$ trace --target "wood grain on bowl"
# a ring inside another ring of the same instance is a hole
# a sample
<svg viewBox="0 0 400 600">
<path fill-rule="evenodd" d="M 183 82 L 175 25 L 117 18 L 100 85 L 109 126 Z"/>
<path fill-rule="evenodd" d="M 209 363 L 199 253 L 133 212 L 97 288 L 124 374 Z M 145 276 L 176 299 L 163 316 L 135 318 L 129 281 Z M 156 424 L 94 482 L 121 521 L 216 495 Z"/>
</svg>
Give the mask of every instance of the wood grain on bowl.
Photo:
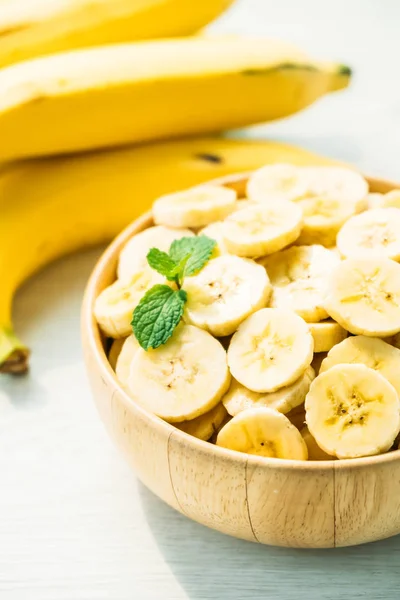
<svg viewBox="0 0 400 600">
<path fill-rule="evenodd" d="M 131 399 L 118 382 L 108 362 L 104 349 L 104 342 L 93 316 L 93 304 L 98 294 L 114 280 L 119 252 L 131 236 L 153 224 L 148 213 L 136 221 L 120 234 L 104 253 L 94 270 L 87 287 L 82 314 L 82 330 L 85 359 L 96 405 L 108 431 L 144 484 L 168 504 L 192 519 L 227 534 L 251 541 L 282 546 L 318 548 L 353 545 L 385 538 L 400 533 L 400 451 L 362 459 L 306 462 L 264 458 L 237 453 L 194 438 L 152 415 Z M 213 181 L 236 189 L 240 197 L 244 195 L 247 174 L 243 174 Z M 368 178 L 371 191 L 385 193 L 400 185 L 385 180 Z"/>
</svg>

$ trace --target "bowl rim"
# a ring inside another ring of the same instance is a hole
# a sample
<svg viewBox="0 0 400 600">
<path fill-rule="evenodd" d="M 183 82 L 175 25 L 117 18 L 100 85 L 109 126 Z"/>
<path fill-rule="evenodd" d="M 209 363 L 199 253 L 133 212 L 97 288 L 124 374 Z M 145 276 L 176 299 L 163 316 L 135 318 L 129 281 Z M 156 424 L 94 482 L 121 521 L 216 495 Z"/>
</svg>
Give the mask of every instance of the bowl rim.
<svg viewBox="0 0 400 600">
<path fill-rule="evenodd" d="M 102 340 L 102 335 L 93 314 L 94 303 L 99 291 L 99 281 L 110 264 L 116 264 L 119 253 L 128 240 L 134 235 L 153 225 L 151 211 L 145 213 L 122 230 L 107 247 L 98 260 L 89 278 L 83 299 L 81 323 L 83 336 L 99 370 L 100 376 L 108 382 L 112 388 L 117 391 L 127 408 L 138 412 L 141 417 L 149 421 L 158 431 L 169 439 L 172 435 L 183 444 L 198 450 L 241 465 L 245 468 L 249 465 L 256 468 L 274 468 L 291 469 L 325 473 L 333 469 L 349 470 L 364 467 L 372 467 L 382 464 L 387 465 L 394 461 L 400 460 L 400 449 L 391 451 L 381 454 L 357 458 L 337 459 L 322 461 L 284 459 L 265 457 L 243 453 L 218 446 L 199 439 L 182 431 L 155 415 L 133 400 L 118 381 L 108 359 Z M 207 183 L 236 188 L 245 184 L 250 172 L 244 172 L 211 180 Z M 400 184 L 389 180 L 373 177 L 365 176 L 370 186 L 370 192 L 380 191 L 385 192 L 395 188 L 400 188 Z"/>
</svg>

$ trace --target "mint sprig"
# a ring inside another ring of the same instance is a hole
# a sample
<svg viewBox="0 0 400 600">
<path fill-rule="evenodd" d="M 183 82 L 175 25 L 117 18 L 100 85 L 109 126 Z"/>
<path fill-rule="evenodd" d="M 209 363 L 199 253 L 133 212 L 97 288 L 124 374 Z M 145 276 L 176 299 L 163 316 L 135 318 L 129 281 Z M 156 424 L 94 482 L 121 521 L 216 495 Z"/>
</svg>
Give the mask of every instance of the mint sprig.
<svg viewBox="0 0 400 600">
<path fill-rule="evenodd" d="M 175 281 L 179 287 L 185 274 L 186 264 L 190 256 L 189 252 L 179 260 L 175 260 L 168 254 L 156 248 L 151 248 L 147 255 L 147 261 L 151 268 L 152 268 L 171 281 Z"/>
<path fill-rule="evenodd" d="M 181 288 L 184 278 L 196 274 L 208 262 L 216 245 L 216 241 L 206 236 L 184 237 L 175 241 L 170 245 L 169 254 L 156 248 L 151 248 L 147 255 L 148 264 L 168 280 L 176 282 L 177 290 L 167 285 L 157 284 L 147 291 L 134 310 L 132 324 L 133 332 L 141 347 L 147 350 L 151 348 L 157 348 L 168 340 L 181 320 L 187 298 L 186 292 Z"/>
<path fill-rule="evenodd" d="M 164 252 L 156 248 L 151 248 L 147 255 L 147 260 L 150 266 L 164 276 L 169 280 L 175 280 L 179 288 L 182 284 L 184 277 L 193 275 L 199 271 L 210 258 L 216 244 L 216 241 L 206 236 L 200 236 L 198 237 L 184 237 L 173 242 L 170 247 L 169 253 Z"/>
<path fill-rule="evenodd" d="M 151 348 L 155 349 L 167 341 L 180 321 L 183 313 L 185 303 L 187 298 L 186 293 L 182 290 L 175 291 L 167 285 L 157 284 L 147 291 L 135 309 L 132 324 L 134 334 L 141 347 L 147 350 Z"/>
<path fill-rule="evenodd" d="M 184 257 L 188 256 L 184 271 L 183 276 L 190 276 L 196 274 L 207 263 L 211 256 L 216 245 L 216 241 L 206 236 L 201 236 L 197 237 L 187 237 L 176 240 L 171 244 L 169 255 L 175 262 L 181 261 Z"/>
<path fill-rule="evenodd" d="M 167 253 L 156 248 L 152 248 L 147 255 L 147 261 L 151 268 L 157 271 L 168 279 L 172 281 L 175 277 L 174 273 L 177 265 L 173 259 Z"/>
</svg>

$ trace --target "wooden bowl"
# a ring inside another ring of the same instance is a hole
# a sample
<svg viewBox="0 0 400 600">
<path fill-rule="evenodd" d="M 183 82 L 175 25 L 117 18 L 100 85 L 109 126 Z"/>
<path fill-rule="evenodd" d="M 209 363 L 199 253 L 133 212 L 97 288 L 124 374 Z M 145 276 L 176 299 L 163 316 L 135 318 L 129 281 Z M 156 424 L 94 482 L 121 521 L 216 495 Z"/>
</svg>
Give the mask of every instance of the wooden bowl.
<svg viewBox="0 0 400 600">
<path fill-rule="evenodd" d="M 107 249 L 96 266 L 88 284 L 83 305 L 82 325 L 85 360 L 96 405 L 110 435 L 121 449 L 143 483 L 169 505 L 198 522 L 227 534 L 259 543 L 291 547 L 308 547 L 312 548 L 346 546 L 382 539 L 400 533 L 400 451 L 393 451 L 383 455 L 358 459 L 321 462 L 306 462 L 258 457 L 234 452 L 191 437 L 151 414 L 134 402 L 119 384 L 108 362 L 102 337 L 93 316 L 93 305 L 98 294 L 115 279 L 118 254 L 128 239 L 152 224 L 151 215 L 147 213 L 123 231 Z M 248 175 L 244 174 L 216 181 L 243 193 Z M 400 185 L 378 179 L 368 179 L 372 192 L 386 192 Z"/>
</svg>

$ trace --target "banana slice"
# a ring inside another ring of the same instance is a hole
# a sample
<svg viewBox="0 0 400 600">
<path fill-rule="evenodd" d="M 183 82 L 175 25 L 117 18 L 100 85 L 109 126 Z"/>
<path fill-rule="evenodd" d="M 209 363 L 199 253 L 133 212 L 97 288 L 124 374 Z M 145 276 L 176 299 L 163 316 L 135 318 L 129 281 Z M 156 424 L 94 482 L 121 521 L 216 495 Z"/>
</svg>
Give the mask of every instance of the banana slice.
<svg viewBox="0 0 400 600">
<path fill-rule="evenodd" d="M 348 222 L 344 224 L 337 237 L 337 246 L 341 254 L 345 258 L 362 257 L 386 257 L 398 261 L 400 260 L 400 209 L 396 208 L 377 208 L 352 217 Z"/>
<path fill-rule="evenodd" d="M 235 211 L 237 211 L 248 207 L 253 206 L 256 204 L 258 204 L 248 199 L 238 199 L 236 203 L 236 206 Z"/>
<path fill-rule="evenodd" d="M 343 167 L 325 166 L 318 166 L 314 167 L 304 167 L 309 183 L 309 190 L 308 197 L 327 198 L 347 202 L 353 206 L 356 212 L 361 212 L 367 208 L 367 197 L 369 189 L 367 181 L 358 173 L 351 169 Z"/>
<path fill-rule="evenodd" d="M 273 392 L 296 381 L 304 372 L 311 362 L 313 357 L 313 340 L 307 325 L 302 319 L 292 312 L 273 308 L 266 308 L 260 310 L 247 318 L 239 327 L 237 331 L 233 336 L 228 351 L 228 363 L 233 377 L 250 390 L 263 393 L 268 392 Z"/>
<path fill-rule="evenodd" d="M 336 245 L 331 247 L 326 248 L 333 253 L 339 260 L 342 260 L 342 257 Z"/>
<path fill-rule="evenodd" d="M 360 212 L 367 207 L 366 198 L 368 191 L 368 185 L 366 181 L 361 175 L 350 169 L 330 166 L 300 167 L 284 164 L 272 164 L 255 171 L 250 177 L 247 186 L 247 195 L 251 200 L 259 202 L 279 202 L 283 200 L 288 200 L 296 202 L 306 199 L 321 198 L 336 200 L 349 203 L 354 207 L 355 212 Z"/>
<path fill-rule="evenodd" d="M 255 171 L 249 178 L 246 192 L 249 199 L 256 202 L 279 203 L 283 201 L 293 201 L 303 197 L 309 193 L 309 184 L 303 168 L 290 164 L 283 164 L 277 163 L 275 164 L 267 165 Z"/>
<path fill-rule="evenodd" d="M 201 185 L 187 190 L 163 196 L 154 202 L 152 211 L 155 224 L 173 227 L 203 227 L 215 221 L 222 220 L 235 210 L 237 193 L 234 190 L 215 185 Z"/>
<path fill-rule="evenodd" d="M 300 431 L 300 435 L 301 434 L 307 446 L 308 452 L 308 460 L 315 461 L 319 461 L 334 460 L 337 458 L 330 455 L 320 448 L 315 440 L 309 431 L 308 427 L 304 426 Z"/>
<path fill-rule="evenodd" d="M 320 196 L 320 197 L 303 198 L 296 201 L 296 204 L 300 206 L 303 212 L 304 225 L 301 234 L 296 243 L 302 245 L 320 244 L 327 247 L 335 245 L 338 233 L 343 225 L 356 213 L 356 206 L 347 200 Z"/>
<path fill-rule="evenodd" d="M 222 229 L 224 242 L 229 252 L 240 256 L 252 258 L 267 255 L 275 252 L 294 242 L 299 236 L 302 226 L 302 212 L 300 208 L 291 203 L 282 201 L 278 204 L 254 204 L 233 213 L 224 221 Z"/>
<path fill-rule="evenodd" d="M 396 390 L 381 374 L 361 364 L 344 364 L 335 366 L 318 376 L 312 383 L 306 398 L 306 422 L 310 432 L 320 447 L 326 452 L 339 458 L 353 458 L 378 454 L 387 451 L 391 446 L 400 429 L 400 402 Z"/>
<path fill-rule="evenodd" d="M 323 360 L 327 357 L 327 353 L 325 352 L 322 352 L 318 353 L 314 353 L 314 356 L 311 365 L 317 375 L 319 374 Z"/>
<path fill-rule="evenodd" d="M 217 437 L 216 445 L 240 452 L 266 457 L 297 460 L 307 460 L 307 447 L 300 433 L 290 422 L 286 416 L 269 408 L 260 407 L 244 411 L 237 415 L 222 428 Z"/>
<path fill-rule="evenodd" d="M 328 314 L 323 307 L 323 301 L 330 272 L 341 262 L 332 252 L 319 245 L 313 246 L 294 246 L 258 261 L 266 268 L 272 285 L 272 295 L 270 303 L 271 307 L 283 308 L 292 310 L 308 322 L 316 322 L 327 318 Z"/>
<path fill-rule="evenodd" d="M 312 335 L 314 342 L 314 353 L 327 352 L 337 344 L 344 340 L 348 336 L 348 332 L 337 323 L 330 319 L 317 323 L 309 323 L 309 329 Z"/>
<path fill-rule="evenodd" d="M 123 345 L 125 341 L 125 338 L 122 338 L 114 340 L 113 341 L 108 354 L 108 358 L 111 368 L 115 371 L 117 360 L 120 353 Z"/>
<path fill-rule="evenodd" d="M 372 338 L 364 336 L 351 336 L 332 348 L 325 359 L 321 364 L 320 373 L 324 372 L 337 365 L 346 363 L 351 364 L 362 364 L 377 371 L 391 383 L 400 396 L 400 350 L 377 338 Z"/>
<path fill-rule="evenodd" d="M 229 253 L 224 242 L 223 237 L 223 221 L 217 221 L 201 229 L 198 233 L 200 235 L 204 235 L 210 238 L 215 240 L 217 242 L 217 246 L 214 250 L 214 256 L 218 256 Z"/>
<path fill-rule="evenodd" d="M 168 252 L 172 242 L 183 237 L 190 237 L 195 235 L 190 229 L 177 229 L 161 226 L 153 226 L 137 234 L 129 240 L 120 253 L 117 271 L 117 277 L 123 281 L 127 281 L 136 273 L 148 267 L 147 258 L 147 254 L 151 248 L 156 247 L 163 251 Z"/>
<path fill-rule="evenodd" d="M 116 364 L 115 370 L 117 378 L 121 384 L 125 387 L 127 386 L 131 365 L 136 354 L 136 352 L 141 348 L 134 334 L 132 334 L 127 338 L 123 341 L 123 345 L 121 349 L 120 353 L 117 359 Z"/>
<path fill-rule="evenodd" d="M 223 238 L 223 221 L 214 222 L 198 231 L 198 235 L 204 235 L 211 238 L 217 241 L 217 248 L 214 249 L 214 255 L 217 256 L 224 254 L 229 254 L 229 253 Z M 255 203 L 248 200 L 237 200 L 235 209 L 233 212 L 240 210 L 249 206 L 254 206 Z"/>
<path fill-rule="evenodd" d="M 335 245 L 336 236 L 344 223 L 353 215 L 366 209 L 368 188 L 367 182 L 361 175 L 349 169 L 338 167 L 305 167 L 302 174 L 308 182 L 308 193 L 293 200 L 302 207 L 304 217 L 304 225 L 303 230 L 297 242 L 299 244 L 321 244 L 328 247 Z"/>
<path fill-rule="evenodd" d="M 211 260 L 197 275 L 185 278 L 183 286 L 187 294 L 187 301 L 184 318 L 188 322 L 204 329 L 216 336 L 226 336 L 232 334 L 246 317 L 257 310 L 266 306 L 270 297 L 271 287 L 266 271 L 261 266 L 250 260 L 231 255 L 224 255 Z"/>
<path fill-rule="evenodd" d="M 181 323 L 164 346 L 146 351 L 140 348 L 137 352 L 131 365 L 128 381 L 128 388 L 133 398 L 154 414 L 172 423 L 191 420 L 213 409 L 219 402 L 229 387 L 230 379 L 225 350 L 220 343 L 207 332 L 199 328 Z"/>
<path fill-rule="evenodd" d="M 232 379 L 230 388 L 223 398 L 222 401 L 229 414 L 234 417 L 241 412 L 252 408 L 265 407 L 273 409 L 284 414 L 288 413 L 295 408 L 303 404 L 311 383 L 315 376 L 314 370 L 309 366 L 302 376 L 289 386 L 282 388 L 275 392 L 264 394 L 254 392 L 248 389 L 234 379 Z"/>
<path fill-rule="evenodd" d="M 399 189 L 395 189 L 383 195 L 382 203 L 381 206 L 385 207 L 389 207 L 400 208 L 400 191 Z"/>
<path fill-rule="evenodd" d="M 105 334 L 110 337 L 117 338 L 126 337 L 132 333 L 132 329 L 131 324 L 134 310 L 146 291 L 154 285 L 162 283 L 167 283 L 162 276 L 149 267 L 134 274 L 130 280 L 125 282 L 118 280 L 103 290 L 97 298 L 94 307 L 94 315 L 100 327 Z"/>
<path fill-rule="evenodd" d="M 383 337 L 391 335 L 400 331 L 400 265 L 392 260 L 385 258 L 348 259 L 341 262 L 331 275 L 324 304 L 325 308 L 329 315 L 343 327 L 354 334 L 361 334 L 378 337 Z"/>
<path fill-rule="evenodd" d="M 369 193 L 367 196 L 367 210 L 383 207 L 384 205 L 384 194 L 380 193 Z"/>
<path fill-rule="evenodd" d="M 175 426 L 182 431 L 199 439 L 206 441 L 208 441 L 219 428 L 226 418 L 227 416 L 227 412 L 223 404 L 220 403 L 210 411 L 194 419 L 180 423 L 176 423 Z"/>
</svg>

